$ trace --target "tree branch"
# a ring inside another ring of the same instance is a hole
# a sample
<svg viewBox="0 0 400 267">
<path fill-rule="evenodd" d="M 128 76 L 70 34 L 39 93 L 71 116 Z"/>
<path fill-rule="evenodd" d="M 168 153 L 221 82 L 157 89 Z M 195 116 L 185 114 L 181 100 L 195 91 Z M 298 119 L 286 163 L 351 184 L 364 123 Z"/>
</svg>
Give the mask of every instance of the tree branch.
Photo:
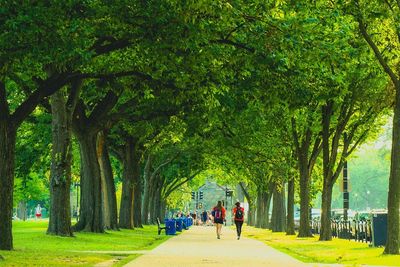
<svg viewBox="0 0 400 267">
<path fill-rule="evenodd" d="M 212 40 L 210 41 L 211 43 L 224 44 L 230 45 L 235 47 L 238 48 L 246 50 L 252 53 L 256 52 L 255 51 L 255 49 L 251 47 L 249 47 L 244 44 L 225 39 L 219 39 L 217 40 Z"/>
<path fill-rule="evenodd" d="M 175 155 L 166 161 L 161 164 L 155 169 L 151 175 L 151 179 L 153 179 L 158 172 L 159 172 L 161 168 L 169 164 L 170 163 L 179 156 L 180 153 L 176 153 Z"/>
<path fill-rule="evenodd" d="M 293 139 L 297 156 L 301 155 L 300 154 L 300 146 L 298 133 L 296 127 L 296 122 L 293 116 L 291 119 L 292 129 L 292 131 Z"/>
<path fill-rule="evenodd" d="M 13 121 L 17 128 L 21 124 L 28 115 L 32 113 L 32 112 L 36 107 L 42 100 L 43 98 L 51 95 L 58 90 L 67 84 L 70 80 L 69 74 L 64 73 L 60 73 L 62 74 L 57 74 L 53 75 L 44 81 L 40 83 L 40 87 L 27 97 L 27 98 L 15 111 L 11 116 Z"/>
<path fill-rule="evenodd" d="M 251 201 L 252 200 L 250 195 L 244 186 L 243 182 L 240 182 L 239 184 L 243 192 L 243 193 L 245 196 L 248 202 L 250 203 Z"/>
<path fill-rule="evenodd" d="M 172 186 L 170 188 L 166 190 L 165 196 L 167 197 L 174 191 L 182 185 L 190 181 L 202 171 L 203 170 L 199 170 L 192 175 L 180 183 L 179 183 L 174 186 L 170 185 Z M 175 180 L 178 181 L 180 180 Z"/>
<path fill-rule="evenodd" d="M 396 90 L 400 90 L 400 82 L 397 76 L 396 75 L 384 59 L 379 49 L 368 33 L 362 19 L 361 14 L 359 14 L 357 18 L 358 23 L 360 31 L 366 41 L 369 45 L 373 51 L 380 64 L 383 68 L 384 70 L 389 76 L 395 86 Z M 360 9 L 359 12 L 361 13 Z"/>
<path fill-rule="evenodd" d="M 95 52 L 95 57 L 98 56 L 117 50 L 122 49 L 128 47 L 131 43 L 127 40 L 116 40 L 115 38 L 111 37 L 103 37 L 100 39 L 93 45 L 91 50 Z"/>
</svg>

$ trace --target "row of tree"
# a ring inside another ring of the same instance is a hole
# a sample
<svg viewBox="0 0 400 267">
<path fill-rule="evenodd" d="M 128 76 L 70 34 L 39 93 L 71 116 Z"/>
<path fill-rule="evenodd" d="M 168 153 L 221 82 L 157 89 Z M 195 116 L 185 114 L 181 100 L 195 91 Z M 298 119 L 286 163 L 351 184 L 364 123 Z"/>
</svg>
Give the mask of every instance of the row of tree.
<svg viewBox="0 0 400 267">
<path fill-rule="evenodd" d="M 72 236 L 69 201 L 72 167 L 73 136 L 79 145 L 81 197 L 80 217 L 73 229 L 96 232 L 122 227 L 129 228 L 153 221 L 164 209 L 166 198 L 201 171 L 206 163 L 223 166 L 242 187 L 250 206 L 250 223 L 262 227 L 268 227 L 269 204 L 273 195 L 272 228 L 278 232 L 285 228 L 293 235 L 293 211 L 295 192 L 299 191 L 301 214 L 299 236 L 310 236 L 309 207 L 313 193 L 311 184 L 322 178 L 322 219 L 321 240 L 331 240 L 330 222 L 332 189 L 347 159 L 362 142 L 382 124 L 380 118 L 394 106 L 392 161 L 389 192 L 389 222 L 387 253 L 399 253 L 399 165 L 398 160 L 399 140 L 400 84 L 397 70 L 399 33 L 396 27 L 400 8 L 397 1 L 368 1 L 314 1 L 310 3 L 287 1 L 220 2 L 200 1 L 196 3 L 175 1 L 121 1 L 111 6 L 106 1 L 74 2 L 56 1 L 49 6 L 43 3 L 7 4 L 1 9 L 0 70 L 0 202 L 4 207 L 0 213 L 0 249 L 12 249 L 12 215 L 16 144 L 23 134 L 17 130 L 40 109 L 52 115 L 50 184 L 51 206 L 48 233 Z M 119 161 L 122 169 L 122 193 L 119 215 L 117 210 L 111 154 Z M 285 219 L 285 183 L 288 187 L 286 224 Z"/>
</svg>

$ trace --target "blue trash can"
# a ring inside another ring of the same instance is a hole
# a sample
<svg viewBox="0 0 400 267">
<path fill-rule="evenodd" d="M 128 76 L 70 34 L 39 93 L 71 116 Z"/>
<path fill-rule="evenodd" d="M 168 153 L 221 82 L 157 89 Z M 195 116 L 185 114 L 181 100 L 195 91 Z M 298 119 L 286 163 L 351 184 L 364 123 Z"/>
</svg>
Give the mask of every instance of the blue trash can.
<svg viewBox="0 0 400 267">
<path fill-rule="evenodd" d="M 183 220 L 183 229 L 188 230 L 189 228 L 189 221 L 187 217 L 184 217 Z"/>
<path fill-rule="evenodd" d="M 183 219 L 181 218 L 177 218 L 176 223 L 176 231 L 181 232 L 182 232 L 183 226 Z"/>
<path fill-rule="evenodd" d="M 166 232 L 165 230 L 166 235 L 175 235 L 176 233 L 176 223 L 175 219 L 165 219 Z"/>
</svg>

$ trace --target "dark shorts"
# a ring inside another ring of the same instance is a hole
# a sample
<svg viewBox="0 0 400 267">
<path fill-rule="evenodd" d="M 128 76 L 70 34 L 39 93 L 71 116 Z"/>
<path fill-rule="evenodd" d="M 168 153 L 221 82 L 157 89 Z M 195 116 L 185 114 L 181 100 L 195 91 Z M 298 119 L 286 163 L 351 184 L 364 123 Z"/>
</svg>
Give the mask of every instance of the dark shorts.
<svg viewBox="0 0 400 267">
<path fill-rule="evenodd" d="M 221 224 L 223 224 L 223 219 L 221 218 L 215 218 L 214 221 L 214 223 Z"/>
</svg>

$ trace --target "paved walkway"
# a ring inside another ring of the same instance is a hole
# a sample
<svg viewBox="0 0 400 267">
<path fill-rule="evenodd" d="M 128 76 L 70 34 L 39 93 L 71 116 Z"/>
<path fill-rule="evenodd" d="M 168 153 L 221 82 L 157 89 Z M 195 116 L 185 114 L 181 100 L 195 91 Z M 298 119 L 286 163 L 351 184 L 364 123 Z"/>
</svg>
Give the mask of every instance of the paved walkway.
<svg viewBox="0 0 400 267">
<path fill-rule="evenodd" d="M 236 233 L 231 229 L 225 226 L 222 230 L 221 239 L 217 240 L 214 227 L 209 227 L 193 226 L 190 230 L 184 231 L 181 235 L 171 238 L 148 253 L 139 257 L 126 265 L 130 267 L 173 267 L 219 266 L 220 267 L 226 266 L 233 267 L 281 266 L 289 267 L 294 266 L 312 266 L 314 265 L 305 264 L 293 258 L 270 247 L 259 241 L 247 238 L 236 239 Z"/>
</svg>

